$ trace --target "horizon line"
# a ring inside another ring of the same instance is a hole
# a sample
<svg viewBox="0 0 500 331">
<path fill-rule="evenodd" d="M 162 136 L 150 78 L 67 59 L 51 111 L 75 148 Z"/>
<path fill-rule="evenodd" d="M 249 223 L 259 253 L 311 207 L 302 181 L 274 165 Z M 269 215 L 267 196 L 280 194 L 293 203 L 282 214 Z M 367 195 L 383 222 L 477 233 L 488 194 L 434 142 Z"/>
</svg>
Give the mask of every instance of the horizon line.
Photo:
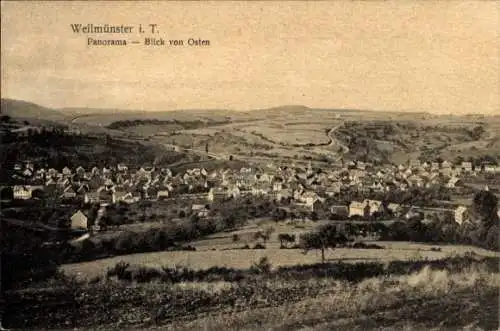
<svg viewBox="0 0 500 331">
<path fill-rule="evenodd" d="M 434 116 L 500 116 L 500 110 L 498 110 L 498 114 L 492 113 L 484 113 L 480 112 L 474 113 L 467 112 L 461 113 L 454 113 L 450 112 L 442 113 L 437 113 L 427 110 L 415 110 L 411 109 L 397 110 L 367 109 L 357 108 L 336 108 L 312 107 L 300 104 L 282 104 L 270 107 L 246 109 L 226 108 L 186 108 L 166 109 L 162 110 L 156 109 L 148 109 L 126 108 L 121 107 L 117 108 L 80 106 L 74 106 L 56 107 L 43 105 L 37 102 L 8 97 L 1 97 L 1 100 L 6 100 L 29 103 L 49 110 L 58 111 L 64 113 L 65 110 L 75 110 L 79 109 L 119 111 L 125 113 L 143 112 L 146 113 L 172 112 L 189 111 L 225 111 L 245 113 L 285 108 L 304 108 L 309 110 L 330 111 L 372 112 L 378 113 L 413 114 L 422 114 Z M 89 115 L 94 113 L 89 112 Z"/>
</svg>

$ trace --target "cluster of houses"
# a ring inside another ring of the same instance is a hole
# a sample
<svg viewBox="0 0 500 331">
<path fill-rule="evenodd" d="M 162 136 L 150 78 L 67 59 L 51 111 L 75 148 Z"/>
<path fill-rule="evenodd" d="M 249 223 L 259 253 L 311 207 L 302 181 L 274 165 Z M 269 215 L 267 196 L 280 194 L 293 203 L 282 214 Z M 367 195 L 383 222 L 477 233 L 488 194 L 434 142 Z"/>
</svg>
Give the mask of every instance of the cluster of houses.
<svg viewBox="0 0 500 331">
<path fill-rule="evenodd" d="M 345 189 L 355 190 L 359 192 L 388 192 L 392 190 L 407 190 L 412 187 L 422 187 L 426 188 L 443 186 L 453 189 L 459 189 L 463 176 L 476 176 L 479 171 L 492 172 L 500 172 L 500 167 L 493 166 L 479 170 L 473 168 L 471 162 L 463 162 L 461 166 L 453 166 L 447 161 L 440 163 L 422 163 L 415 161 L 407 165 L 379 167 L 375 168 L 370 164 L 359 162 L 352 162 L 339 169 L 313 169 L 310 165 L 306 167 L 294 166 L 284 167 L 269 165 L 262 169 L 252 168 L 207 170 L 202 168 L 189 169 L 182 173 L 173 174 L 169 168 L 142 167 L 138 169 L 130 169 L 123 164 L 112 167 L 86 169 L 80 166 L 74 169 L 67 167 L 60 170 L 42 168 L 36 169 L 32 162 L 14 165 L 14 179 L 22 180 L 24 184 L 2 188 L 2 200 L 9 196 L 4 190 L 11 190 L 13 199 L 40 199 L 48 196 L 63 199 L 79 199 L 89 203 L 109 204 L 114 203 L 133 203 L 142 200 L 155 200 L 204 197 L 208 204 L 230 198 L 237 198 L 241 196 L 263 196 L 276 201 L 286 200 L 309 211 L 314 211 L 323 206 L 325 202 Z M 352 201 L 350 206 L 331 206 L 331 214 L 352 216 L 356 215 L 365 216 L 380 212 L 383 207 L 397 214 L 402 208 L 396 204 L 383 205 L 380 200 Z M 461 222 L 461 209 L 455 211 L 457 222 Z M 203 204 L 199 212 L 203 214 Z"/>
</svg>

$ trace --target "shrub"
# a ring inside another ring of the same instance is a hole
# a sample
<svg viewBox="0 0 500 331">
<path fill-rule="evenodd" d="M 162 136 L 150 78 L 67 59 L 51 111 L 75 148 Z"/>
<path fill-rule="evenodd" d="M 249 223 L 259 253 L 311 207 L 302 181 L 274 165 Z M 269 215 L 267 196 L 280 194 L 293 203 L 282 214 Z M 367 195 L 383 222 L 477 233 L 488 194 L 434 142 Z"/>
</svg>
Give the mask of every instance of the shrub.
<svg viewBox="0 0 500 331">
<path fill-rule="evenodd" d="M 258 243 L 254 245 L 253 249 L 266 249 L 266 246 L 260 243 Z"/>
<path fill-rule="evenodd" d="M 132 271 L 132 279 L 140 283 L 149 282 L 155 279 L 161 279 L 163 275 L 163 274 L 160 270 L 153 268 L 144 267 L 140 267 Z"/>
<path fill-rule="evenodd" d="M 385 247 L 375 244 L 367 244 L 363 242 L 357 242 L 352 245 L 352 248 L 365 249 L 385 249 Z"/>
<path fill-rule="evenodd" d="M 232 239 L 233 242 L 236 242 L 240 240 L 240 238 L 238 234 L 233 234 Z"/>
<path fill-rule="evenodd" d="M 123 277 L 128 268 L 129 268 L 130 264 L 123 261 L 120 261 L 112 268 L 107 271 L 107 276 L 108 278 L 114 276 L 115 276 L 119 279 L 123 279 Z"/>
</svg>

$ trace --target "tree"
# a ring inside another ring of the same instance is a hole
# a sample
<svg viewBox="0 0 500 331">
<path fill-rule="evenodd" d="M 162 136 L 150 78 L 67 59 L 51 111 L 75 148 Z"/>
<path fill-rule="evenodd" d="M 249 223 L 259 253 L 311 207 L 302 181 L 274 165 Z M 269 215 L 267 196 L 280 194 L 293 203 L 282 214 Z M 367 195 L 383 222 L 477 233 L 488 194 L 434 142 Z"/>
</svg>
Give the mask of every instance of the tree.
<svg viewBox="0 0 500 331">
<path fill-rule="evenodd" d="M 498 217 L 497 213 L 498 207 L 498 200 L 496 196 L 492 192 L 483 190 L 477 193 L 476 194 L 473 199 L 472 213 L 477 223 L 484 223 L 489 226 L 498 223 Z"/>
<path fill-rule="evenodd" d="M 257 240 L 261 239 L 264 241 L 264 245 L 270 238 L 270 236 L 273 231 L 274 233 L 274 229 L 270 227 L 263 232 L 261 231 L 256 232 L 254 235 L 254 239 Z"/>
<path fill-rule="evenodd" d="M 338 232 L 335 225 L 328 224 L 321 227 L 315 232 L 311 232 L 300 235 L 300 246 L 304 249 L 304 253 L 312 249 L 317 249 L 321 250 L 322 263 L 326 262 L 325 261 L 325 250 L 328 248 L 334 249 L 337 245 L 346 243 L 349 239 L 342 233 Z"/>
<path fill-rule="evenodd" d="M 295 243 L 295 235 L 286 234 L 286 233 L 284 234 L 280 234 L 279 233 L 278 238 L 280 241 L 280 247 L 286 247 L 288 243 Z"/>
</svg>

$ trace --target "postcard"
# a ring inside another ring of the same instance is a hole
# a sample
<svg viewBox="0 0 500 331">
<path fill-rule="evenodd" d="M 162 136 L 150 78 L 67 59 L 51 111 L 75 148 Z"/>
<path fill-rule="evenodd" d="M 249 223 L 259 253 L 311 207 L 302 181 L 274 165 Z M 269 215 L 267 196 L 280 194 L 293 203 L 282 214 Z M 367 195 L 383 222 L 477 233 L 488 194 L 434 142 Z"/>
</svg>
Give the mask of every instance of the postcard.
<svg viewBox="0 0 500 331">
<path fill-rule="evenodd" d="M 491 1 L 1 1 L 0 230 L 0 330 L 483 330 L 499 330 L 500 120 L 500 2 Z"/>
</svg>

